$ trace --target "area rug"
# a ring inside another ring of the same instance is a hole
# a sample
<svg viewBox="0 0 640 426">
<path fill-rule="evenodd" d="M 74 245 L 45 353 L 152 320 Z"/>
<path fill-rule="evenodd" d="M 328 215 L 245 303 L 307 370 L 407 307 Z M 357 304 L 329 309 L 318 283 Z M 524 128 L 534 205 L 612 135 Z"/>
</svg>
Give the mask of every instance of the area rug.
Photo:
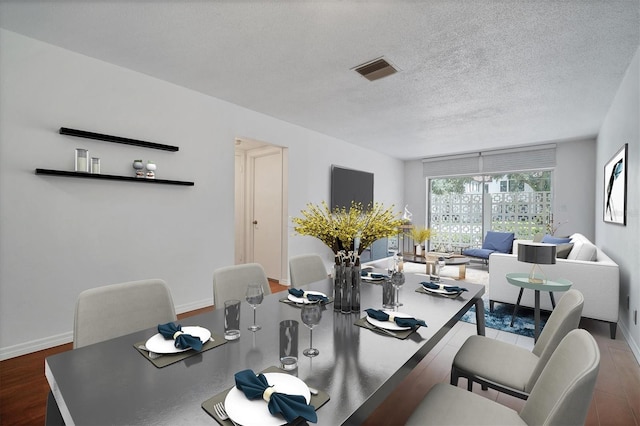
<svg viewBox="0 0 640 426">
<path fill-rule="evenodd" d="M 485 323 L 486 327 L 525 336 L 534 337 L 534 313 L 533 309 L 523 307 L 518 309 L 518 314 L 515 319 L 513 327 L 510 326 L 511 318 L 513 311 L 513 305 L 501 303 L 494 303 L 494 311 L 489 313 L 489 273 L 485 268 L 474 266 L 466 268 L 466 277 L 464 281 L 484 285 L 485 287 L 485 294 L 483 298 L 485 310 Z M 458 272 L 458 266 L 445 266 L 442 271 L 442 277 L 446 279 L 456 279 Z M 425 273 L 425 265 L 409 262 L 405 262 L 405 271 L 415 273 Z M 475 324 L 475 307 L 473 307 L 462 317 L 462 321 Z M 550 313 L 542 311 L 540 324 L 542 330 Z"/>
<path fill-rule="evenodd" d="M 493 312 L 489 312 L 489 301 L 487 296 L 483 296 L 485 315 L 485 325 L 486 327 L 533 338 L 535 329 L 534 322 L 534 313 L 533 309 L 522 307 L 518 309 L 517 315 L 514 321 L 513 328 L 510 324 L 513 311 L 513 305 L 495 302 Z M 475 311 L 475 305 L 461 318 L 461 321 L 476 324 Z M 542 311 L 540 314 L 540 330 L 542 330 L 550 313 Z"/>
</svg>

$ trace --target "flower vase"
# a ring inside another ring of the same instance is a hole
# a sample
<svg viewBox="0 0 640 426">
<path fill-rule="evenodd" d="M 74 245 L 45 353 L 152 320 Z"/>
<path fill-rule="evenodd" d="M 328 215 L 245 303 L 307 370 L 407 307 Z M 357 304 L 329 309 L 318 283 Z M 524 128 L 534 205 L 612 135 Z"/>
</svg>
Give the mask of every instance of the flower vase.
<svg viewBox="0 0 640 426">
<path fill-rule="evenodd" d="M 342 302 L 342 298 L 344 278 L 344 265 L 340 264 L 335 264 L 333 277 L 334 281 L 334 301 L 333 306 L 335 311 L 341 312 Z"/>
<path fill-rule="evenodd" d="M 360 265 L 355 266 L 351 267 L 351 293 L 350 297 L 351 301 L 350 306 L 350 312 L 360 313 L 360 293 L 361 273 L 361 269 Z"/>
<path fill-rule="evenodd" d="M 351 313 L 351 306 L 352 284 L 352 265 L 344 265 L 343 268 L 342 290 L 341 299 L 341 313 Z"/>
</svg>

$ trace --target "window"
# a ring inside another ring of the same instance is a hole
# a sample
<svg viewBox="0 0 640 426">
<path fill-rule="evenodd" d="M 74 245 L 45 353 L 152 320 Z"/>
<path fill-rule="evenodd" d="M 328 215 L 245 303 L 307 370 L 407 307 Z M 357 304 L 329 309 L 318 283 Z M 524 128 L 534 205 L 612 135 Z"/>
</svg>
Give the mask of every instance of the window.
<svg viewBox="0 0 640 426">
<path fill-rule="evenodd" d="M 466 247 L 480 247 L 486 231 L 492 230 L 497 231 L 514 232 L 517 238 L 531 239 L 536 233 L 543 232 L 550 219 L 552 210 L 552 170 L 476 176 L 464 176 L 428 179 L 429 197 L 428 196 L 429 225 L 434 232 L 430 242 L 430 250 L 459 252 Z"/>
</svg>

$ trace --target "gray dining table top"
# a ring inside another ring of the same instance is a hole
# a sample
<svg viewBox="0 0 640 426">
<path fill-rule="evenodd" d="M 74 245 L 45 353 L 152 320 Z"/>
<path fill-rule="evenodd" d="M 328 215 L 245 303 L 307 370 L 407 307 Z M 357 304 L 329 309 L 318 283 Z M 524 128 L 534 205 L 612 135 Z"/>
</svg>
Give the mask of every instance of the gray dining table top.
<svg viewBox="0 0 640 426">
<path fill-rule="evenodd" d="M 361 424 L 374 410 L 475 303 L 480 314 L 485 286 L 463 282 L 454 282 L 470 290 L 453 299 L 415 292 L 426 276 L 419 274 L 406 274 L 406 282 L 400 291 L 399 299 L 403 305 L 397 310 L 425 320 L 428 326 L 419 328 L 405 340 L 377 333 L 353 324 L 365 315 L 365 308 L 381 309 L 382 285 L 363 282 L 361 286 L 361 312 L 349 314 L 334 312 L 332 304 L 326 305 L 320 324 L 313 329 L 313 344 L 321 352 L 316 358 L 302 356 L 302 350 L 309 346 L 309 331 L 300 320 L 300 309 L 279 301 L 288 294 L 284 292 L 267 296 L 257 310 L 257 322 L 263 328 L 255 333 L 246 329 L 253 321 L 252 308 L 243 301 L 241 313 L 241 338 L 161 368 L 157 368 L 134 348 L 135 343 L 145 341 L 156 333 L 155 329 L 146 330 L 48 357 L 45 361 L 45 373 L 61 413 L 67 424 L 154 425 L 218 424 L 201 406 L 204 401 L 234 385 L 233 373 L 245 369 L 252 369 L 257 372 L 279 364 L 279 321 L 289 319 L 299 320 L 299 358 L 297 376 L 311 386 L 327 392 L 332 399 L 317 411 L 319 425 Z M 212 333 L 222 336 L 224 329 L 223 309 L 216 310 L 177 321 L 184 326 L 196 325 L 208 328 Z M 303 287 L 332 294 L 332 281 L 328 279 Z M 479 322 L 478 333 L 484 334 L 483 315 Z"/>
</svg>

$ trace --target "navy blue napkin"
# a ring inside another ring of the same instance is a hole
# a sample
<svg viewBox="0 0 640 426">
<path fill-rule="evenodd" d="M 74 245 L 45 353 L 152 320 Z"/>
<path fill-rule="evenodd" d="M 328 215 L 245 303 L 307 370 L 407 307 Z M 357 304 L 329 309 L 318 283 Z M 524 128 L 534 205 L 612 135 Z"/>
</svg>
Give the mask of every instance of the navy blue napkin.
<svg viewBox="0 0 640 426">
<path fill-rule="evenodd" d="M 330 301 L 329 300 L 326 296 L 318 294 L 311 294 L 307 293 L 306 297 L 303 290 L 301 290 L 294 288 L 292 288 L 288 290 L 290 294 L 291 294 L 296 297 L 303 298 L 305 298 L 310 301 L 319 301 L 323 303 L 327 303 Z"/>
<path fill-rule="evenodd" d="M 159 324 L 157 328 L 159 333 L 166 339 L 175 339 L 175 347 L 181 349 L 186 349 L 191 348 L 197 351 L 201 351 L 203 344 L 199 337 L 181 333 L 182 327 L 181 325 L 171 322 L 166 324 Z M 178 336 L 174 337 L 177 332 L 181 332 Z"/>
<path fill-rule="evenodd" d="M 297 418 L 301 417 L 313 423 L 317 423 L 317 415 L 315 411 L 315 407 L 307 404 L 304 396 L 300 395 L 290 395 L 277 392 L 273 392 L 270 396 L 268 403 L 269 412 L 273 415 L 280 413 L 283 415 L 287 422 L 291 422 Z M 263 374 L 256 375 L 252 370 L 247 369 L 234 374 L 237 389 L 243 392 L 249 400 L 253 400 L 263 398 L 264 391 L 270 386 L 266 378 Z"/>
<path fill-rule="evenodd" d="M 386 274 L 376 273 L 365 271 L 361 271 L 361 276 L 364 277 L 369 277 L 373 279 L 385 279 L 389 277 Z"/>
<path fill-rule="evenodd" d="M 448 292 L 459 292 L 468 291 L 467 289 L 462 287 L 456 286 L 448 286 L 444 285 L 443 289 Z M 425 288 L 432 289 L 440 289 L 440 285 L 436 283 L 428 282 L 421 282 L 421 283 Z"/>
<path fill-rule="evenodd" d="M 427 326 L 427 324 L 422 320 L 417 319 L 409 317 L 394 317 L 394 321 L 398 326 L 405 327 Z M 377 320 L 382 321 L 389 321 L 389 315 L 383 311 L 369 308 L 365 310 L 368 316 Z"/>
</svg>

